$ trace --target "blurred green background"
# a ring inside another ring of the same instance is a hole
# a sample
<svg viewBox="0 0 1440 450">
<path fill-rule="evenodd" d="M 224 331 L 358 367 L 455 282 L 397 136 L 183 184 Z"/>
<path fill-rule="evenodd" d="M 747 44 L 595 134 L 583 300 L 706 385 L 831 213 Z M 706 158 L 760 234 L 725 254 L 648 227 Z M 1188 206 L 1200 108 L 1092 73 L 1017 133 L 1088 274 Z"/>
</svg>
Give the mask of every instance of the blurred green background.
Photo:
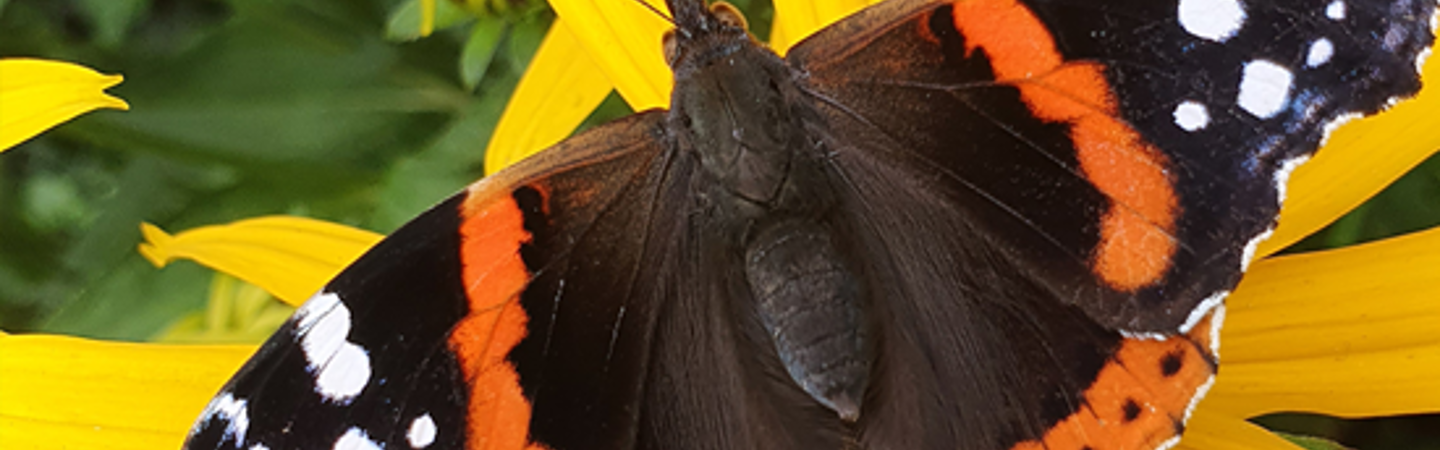
<svg viewBox="0 0 1440 450">
<path fill-rule="evenodd" d="M 124 74 L 125 82 L 109 91 L 131 103 L 132 110 L 93 112 L 0 155 L 0 328 L 8 332 L 41 332 L 135 341 L 155 340 L 178 323 L 195 322 L 212 299 L 255 298 L 256 292 L 190 262 L 178 262 L 158 271 L 135 252 L 142 220 L 172 232 L 267 214 L 293 214 L 334 221 L 384 233 L 481 176 L 484 146 L 515 84 L 554 16 L 536 0 L 475 0 L 481 7 L 466 9 L 442 0 L 435 35 L 418 40 L 418 6 L 409 0 L 0 0 L 0 57 L 29 56 L 78 62 L 106 73 Z M 1432 158 L 1377 198 L 1295 248 L 1309 250 L 1345 245 L 1440 225 L 1440 158 Z M 1327 436 L 1364 449 L 1440 449 L 1440 423 L 1432 417 L 1347 421 L 1283 414 L 1261 420 L 1270 427 Z M 771 12 L 767 1 L 739 2 L 762 37 Z M 597 123 L 629 112 L 625 104 L 613 95 L 588 123 Z M 279 307 L 250 301 L 243 315 Z"/>
</svg>

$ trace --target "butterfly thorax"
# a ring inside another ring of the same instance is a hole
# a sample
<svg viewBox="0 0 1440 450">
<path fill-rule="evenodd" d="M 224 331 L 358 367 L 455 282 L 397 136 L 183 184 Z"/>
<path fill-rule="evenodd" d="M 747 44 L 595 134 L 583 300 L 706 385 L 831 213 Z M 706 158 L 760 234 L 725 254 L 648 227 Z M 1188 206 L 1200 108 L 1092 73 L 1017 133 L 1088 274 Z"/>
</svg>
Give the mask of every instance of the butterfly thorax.
<svg viewBox="0 0 1440 450">
<path fill-rule="evenodd" d="M 694 152 L 708 177 L 716 181 L 715 186 L 738 201 L 753 203 L 767 210 L 781 209 L 781 191 L 792 171 L 796 153 L 804 149 L 806 141 L 802 125 L 792 108 L 794 93 L 788 69 L 779 57 L 750 38 L 738 13 L 718 3 L 715 12 L 692 17 L 676 13 L 677 31 L 667 37 L 666 46 L 676 78 L 669 123 L 678 148 Z"/>
<path fill-rule="evenodd" d="M 709 182 L 697 184 L 709 213 L 700 216 L 712 242 L 722 242 L 720 253 L 733 254 L 744 275 L 737 304 L 760 322 L 780 363 L 799 388 L 847 421 L 857 420 L 870 369 L 862 286 L 850 251 L 838 236 L 843 225 L 834 216 L 836 204 L 821 146 L 806 133 L 806 108 L 785 61 L 750 38 L 738 13 L 721 2 L 706 12 L 675 5 L 678 30 L 666 38 L 667 51 L 676 79 L 668 125 L 676 150 L 689 153 Z"/>
</svg>

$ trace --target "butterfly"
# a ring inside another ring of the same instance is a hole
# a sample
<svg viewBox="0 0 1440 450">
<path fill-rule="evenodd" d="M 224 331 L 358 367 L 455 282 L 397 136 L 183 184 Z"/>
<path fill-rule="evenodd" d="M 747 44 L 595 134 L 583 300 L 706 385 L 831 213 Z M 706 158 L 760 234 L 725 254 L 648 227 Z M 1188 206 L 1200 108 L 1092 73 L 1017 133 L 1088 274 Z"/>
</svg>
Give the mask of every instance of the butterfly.
<svg viewBox="0 0 1440 450">
<path fill-rule="evenodd" d="M 863 10 L 803 40 L 782 59 L 748 34 L 743 16 L 729 4 L 668 0 L 675 27 L 663 43 L 675 80 L 670 109 L 645 111 L 590 130 L 467 188 L 405 225 L 340 274 L 295 313 L 208 405 L 185 444 L 188 449 L 374 448 L 561 449 L 604 448 L 792 448 L 1159 449 L 1177 443 L 1190 412 L 1215 378 L 1225 298 L 1276 221 L 1288 173 L 1315 152 L 1331 128 L 1349 118 L 1377 112 L 1420 89 L 1417 64 L 1433 41 L 1434 2 L 1411 0 L 1114 0 L 893 0 Z"/>
</svg>

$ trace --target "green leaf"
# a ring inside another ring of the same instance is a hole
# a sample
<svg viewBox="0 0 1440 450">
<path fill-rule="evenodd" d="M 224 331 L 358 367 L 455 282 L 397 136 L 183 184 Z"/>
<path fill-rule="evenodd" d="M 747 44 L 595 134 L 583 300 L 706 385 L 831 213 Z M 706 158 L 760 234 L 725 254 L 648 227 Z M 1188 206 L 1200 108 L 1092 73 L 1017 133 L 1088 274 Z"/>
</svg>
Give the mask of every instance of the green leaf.
<svg viewBox="0 0 1440 450">
<path fill-rule="evenodd" d="M 280 5 L 267 15 L 255 10 L 237 18 L 200 46 L 169 62 L 126 74 L 126 82 L 113 91 L 133 104 L 126 114 L 98 115 L 67 125 L 65 132 L 83 134 L 87 140 L 174 157 L 308 172 L 325 167 L 333 173 L 374 171 L 398 151 L 416 148 L 414 141 L 432 133 L 469 100 L 449 72 L 439 73 L 417 64 L 438 57 L 453 58 L 453 49 L 432 48 L 424 55 L 401 55 L 401 49 L 382 40 L 360 24 Z M 266 8 L 261 2 L 247 8 Z"/>
<path fill-rule="evenodd" d="M 1272 431 L 1277 435 L 1299 446 L 1308 450 L 1353 450 L 1341 444 L 1324 438 L 1292 434 L 1276 431 Z"/>
<path fill-rule="evenodd" d="M 421 38 L 421 12 L 419 0 L 407 0 L 394 9 L 387 20 L 385 30 L 385 38 L 390 41 L 403 42 L 411 41 Z M 442 30 L 457 25 L 474 18 L 468 11 L 447 0 L 437 0 L 434 21 L 434 31 Z"/>
<path fill-rule="evenodd" d="M 262 289 L 222 273 L 214 273 L 210 287 L 208 304 L 205 310 L 191 313 L 174 322 L 164 331 L 153 338 L 154 342 L 211 344 L 244 343 L 261 343 L 268 337 L 294 312 L 294 308 L 276 300 Z"/>
<path fill-rule="evenodd" d="M 496 53 L 508 27 L 504 20 L 496 18 L 488 18 L 477 21 L 472 27 L 470 35 L 463 48 L 459 62 L 460 77 L 466 89 L 473 91 L 483 77 Z"/>
<path fill-rule="evenodd" d="M 204 302 L 208 270 L 195 264 L 175 264 L 163 270 L 156 270 L 137 254 L 121 263 L 109 266 L 103 277 L 87 284 L 87 288 L 65 307 L 51 316 L 38 331 L 103 339 L 145 341 L 176 317 L 201 307 Z"/>
<path fill-rule="evenodd" d="M 78 3 L 78 10 L 92 22 L 95 28 L 94 39 L 100 47 L 112 48 L 121 44 L 131 26 L 142 14 L 150 2 L 146 0 L 83 0 Z"/>
<path fill-rule="evenodd" d="M 509 95 L 519 77 L 504 71 L 486 79 L 486 88 L 479 101 L 472 104 L 423 150 L 401 160 L 391 168 L 381 185 L 379 198 L 371 228 L 382 230 L 394 229 L 433 205 L 483 176 L 484 148 L 508 100 Z"/>
<path fill-rule="evenodd" d="M 537 50 L 553 21 L 553 17 L 548 14 L 533 14 L 520 21 L 514 23 L 505 44 L 505 55 L 508 62 L 517 75 L 522 74 Z"/>
</svg>

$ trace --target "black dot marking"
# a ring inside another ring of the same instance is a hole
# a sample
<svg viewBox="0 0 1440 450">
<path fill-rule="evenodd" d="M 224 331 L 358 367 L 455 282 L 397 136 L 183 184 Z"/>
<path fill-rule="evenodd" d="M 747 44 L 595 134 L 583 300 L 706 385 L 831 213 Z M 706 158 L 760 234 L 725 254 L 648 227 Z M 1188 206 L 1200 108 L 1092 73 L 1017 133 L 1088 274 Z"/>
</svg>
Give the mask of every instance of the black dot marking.
<svg viewBox="0 0 1440 450">
<path fill-rule="evenodd" d="M 1138 418 L 1142 411 L 1140 405 L 1132 398 L 1128 398 L 1123 406 L 1124 422 L 1131 422 Z"/>
<path fill-rule="evenodd" d="M 1184 350 L 1178 350 L 1165 354 L 1159 363 L 1164 377 L 1171 377 L 1178 373 L 1183 366 L 1183 362 Z"/>
<path fill-rule="evenodd" d="M 1082 449 L 1079 450 L 1095 450 L 1094 448 L 1087 445 L 1080 448 Z"/>
</svg>

